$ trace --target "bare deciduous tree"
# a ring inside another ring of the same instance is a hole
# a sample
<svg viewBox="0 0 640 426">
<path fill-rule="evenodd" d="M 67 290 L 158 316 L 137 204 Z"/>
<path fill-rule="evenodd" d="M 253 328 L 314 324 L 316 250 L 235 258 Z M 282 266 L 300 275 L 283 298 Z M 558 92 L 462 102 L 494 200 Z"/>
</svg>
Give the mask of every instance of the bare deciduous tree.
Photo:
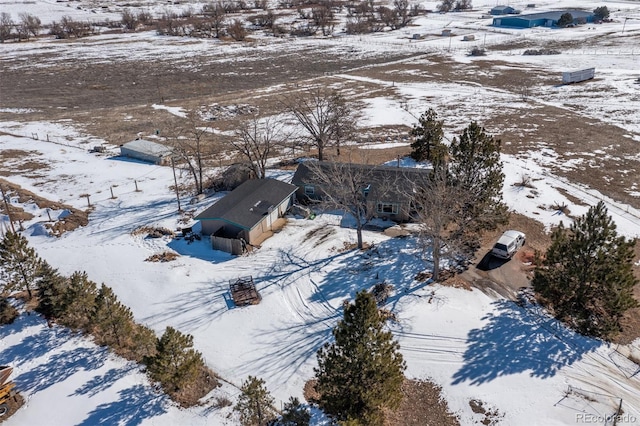
<svg viewBox="0 0 640 426">
<path fill-rule="evenodd" d="M 272 117 L 262 119 L 256 117 L 241 123 L 235 133 L 235 137 L 231 142 L 232 146 L 248 159 L 256 176 L 261 179 L 266 178 L 266 167 L 269 156 L 273 151 L 275 147 L 283 144 L 286 140 L 290 132 L 285 131 L 285 126 L 283 122 Z"/>
<path fill-rule="evenodd" d="M 202 13 L 206 16 L 210 26 L 211 26 L 213 36 L 216 38 L 220 38 L 223 33 L 225 24 L 225 18 L 226 12 L 223 6 L 219 3 L 211 3 L 203 6 Z"/>
<path fill-rule="evenodd" d="M 4 42 L 4 41 L 9 39 L 11 35 L 11 31 L 14 25 L 13 21 L 10 14 L 3 11 L 0 15 L 0 42 Z"/>
<path fill-rule="evenodd" d="M 228 34 L 236 41 L 243 41 L 247 35 L 247 31 L 242 22 L 238 19 L 234 19 L 228 27 L 227 30 Z"/>
<path fill-rule="evenodd" d="M 32 35 L 33 37 L 37 37 L 39 32 L 41 28 L 41 20 L 37 17 L 31 14 L 27 13 L 20 13 L 19 17 L 21 21 L 20 25 L 27 34 L 28 35 Z"/>
<path fill-rule="evenodd" d="M 331 209 L 339 209 L 351 215 L 355 221 L 357 236 L 357 247 L 362 250 L 363 246 L 362 230 L 375 215 L 375 202 L 370 198 L 383 199 L 395 184 L 389 179 L 383 181 L 374 178 L 373 168 L 365 165 L 349 163 L 340 163 L 308 162 L 304 164 L 309 168 L 311 180 L 318 188 L 321 193 L 321 204 L 325 207 Z"/>
<path fill-rule="evenodd" d="M 311 146 L 317 147 L 318 152 L 318 159 L 323 162 L 325 149 L 331 146 L 336 146 L 338 155 L 341 142 L 350 137 L 355 125 L 356 115 L 354 108 L 335 90 L 328 90 L 317 88 L 308 90 L 301 96 L 298 92 L 283 98 L 282 102 L 285 108 L 295 119 L 304 130 L 305 138 Z"/>
<path fill-rule="evenodd" d="M 208 125 L 205 124 L 195 112 L 188 113 L 184 122 L 179 122 L 175 121 L 169 124 L 167 133 L 169 142 L 173 149 L 173 155 L 184 163 L 193 179 L 195 194 L 203 193 L 204 187 L 205 170 L 208 161 L 216 151 L 216 143 L 211 139 L 212 132 Z"/>
<path fill-rule="evenodd" d="M 463 234 L 459 230 L 462 225 L 460 211 L 467 197 L 466 193 L 459 187 L 455 187 L 449 179 L 448 173 L 445 168 L 436 168 L 433 173 L 416 183 L 415 190 L 412 195 L 420 231 L 419 236 L 421 243 L 425 250 L 430 249 L 433 264 L 432 271 L 432 278 L 435 282 L 439 278 L 440 264 L 444 247 L 450 255 L 455 255 Z"/>
</svg>

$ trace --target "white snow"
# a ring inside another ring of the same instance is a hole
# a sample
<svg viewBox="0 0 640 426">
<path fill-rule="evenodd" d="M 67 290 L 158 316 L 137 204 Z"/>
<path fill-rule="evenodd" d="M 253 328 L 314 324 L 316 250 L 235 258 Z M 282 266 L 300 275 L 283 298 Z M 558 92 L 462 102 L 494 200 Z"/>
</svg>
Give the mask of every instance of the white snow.
<svg viewBox="0 0 640 426">
<path fill-rule="evenodd" d="M 355 242 L 355 230 L 339 227 L 341 216 L 326 214 L 309 221 L 290 217 L 286 226 L 249 256 L 235 257 L 212 250 L 207 242 L 147 238 L 130 234 L 139 226 L 179 227 L 171 169 L 118 158 L 117 148 L 68 122 L 18 122 L 27 111 L 1 107 L 0 112 L 14 117 L 0 121 L 0 149 L 31 151 L 29 159 L 46 165 L 45 172 L 17 174 L 6 178 L 46 198 L 85 209 L 87 193 L 94 208 L 88 226 L 55 238 L 45 235 L 46 212 L 32 204 L 24 205 L 36 218 L 24 223 L 29 239 L 40 255 L 66 275 L 82 269 L 95 281 L 110 286 L 138 320 L 161 334 L 168 325 L 193 335 L 196 349 L 202 352 L 209 367 L 237 386 L 249 375 L 262 377 L 279 404 L 292 396 L 302 397 L 303 384 L 312 377 L 316 350 L 331 338 L 331 330 L 340 317 L 343 300 L 383 279 L 397 288 L 387 305 L 400 319 L 390 326 L 408 363 L 407 376 L 431 379 L 443 387 L 443 395 L 464 426 L 483 420 L 468 406 L 471 399 L 479 399 L 500 412 L 502 425 L 571 425 L 588 416 L 601 417 L 613 413 L 622 399 L 625 413 L 618 425 L 640 423 L 640 377 L 613 346 L 572 333 L 531 305 L 522 306 L 483 293 L 419 283 L 413 277 L 425 268 L 414 239 L 390 239 L 379 233 L 365 232 L 365 239 L 377 249 L 366 253 L 342 250 L 344 242 Z M 57 326 L 50 327 L 37 315 L 22 315 L 13 325 L 0 327 L 0 362 L 14 367 L 13 379 L 27 402 L 5 425 L 132 424 L 155 425 L 236 425 L 230 408 L 215 409 L 211 403 L 220 396 L 234 400 L 239 390 L 226 383 L 206 398 L 203 406 L 182 410 L 155 389 L 138 366 L 125 361 Z M 543 28 L 524 30 L 493 29 L 479 16 L 495 4 L 488 1 L 474 1 L 475 12 L 427 16 L 403 33 L 378 34 L 329 40 L 305 39 L 262 46 L 220 45 L 211 53 L 213 42 L 162 38 L 152 32 L 92 37 L 78 50 L 50 39 L 0 45 L 3 57 L 28 58 L 33 52 L 50 51 L 51 61 L 36 66 L 53 67 L 57 61 L 84 55 L 109 60 L 106 50 L 122 60 L 141 60 L 161 53 L 178 62 L 191 55 L 210 52 L 210 60 L 228 60 L 230 53 L 240 59 L 244 49 L 281 48 L 322 43 L 329 50 L 353 49 L 354 55 L 401 49 L 440 50 L 459 62 L 476 60 L 465 56 L 470 44 L 461 40 L 461 33 L 476 33 L 478 42 L 490 44 L 523 38 L 590 40 L 622 29 L 624 16 L 640 16 L 639 2 L 606 2 L 616 23 L 561 32 Z M 570 108 L 565 101 L 583 105 L 585 117 L 596 117 L 627 129 L 630 138 L 640 140 L 640 100 L 630 78 L 637 77 L 639 49 L 631 42 L 609 49 L 602 46 L 550 57 L 490 53 L 515 66 L 545 68 L 560 72 L 569 68 L 596 66 L 596 76 L 607 76 L 589 86 L 556 87 L 538 96 L 535 101 Z M 553 204 L 566 204 L 574 216 L 603 199 L 623 236 L 640 237 L 640 211 L 551 174 L 546 166 L 557 159 L 550 147 L 522 158 L 502 155 L 506 177 L 503 196 L 511 209 L 541 221 L 547 228 L 571 219 L 551 209 Z M 367 126 L 412 125 L 428 103 L 455 104 L 455 110 L 445 111 L 442 118 L 460 127 L 496 109 L 524 108 L 517 95 L 459 81 L 406 84 L 344 75 L 333 76 L 391 88 L 398 96 L 367 99 L 363 111 Z M 252 274 L 263 299 L 259 306 L 235 308 L 228 293 L 229 279 Z M 49 21 L 78 10 L 65 3 L 0 1 L 15 20 L 26 4 L 50 12 Z M 169 264 L 143 262 L 146 257 L 169 249 L 181 256 Z M 612 92 L 609 101 L 588 102 L 594 89 Z M 218 194 L 189 207 L 201 212 L 223 194 Z M 640 19 L 625 22 L 625 34 L 639 34 Z M 445 40 L 437 34 L 443 28 L 458 28 L 459 36 Z M 106 143 L 108 155 L 89 154 L 88 148 Z M 183 117 L 182 107 L 151 105 Z M 292 172 L 273 170 L 269 175 L 287 181 Z M 535 188 L 513 186 L 526 174 Z M 536 2 L 537 10 L 558 6 L 558 2 Z M 409 42 L 411 33 L 429 34 L 424 40 Z M 583 201 L 578 204 L 566 198 L 565 192 Z M 324 424 L 322 416 L 316 413 L 313 424 Z M 577 6 L 585 3 L 567 0 L 561 4 Z M 424 6 L 435 10 L 436 2 L 427 2 Z M 65 211 L 51 212 L 52 216 L 61 218 Z M 410 159 L 402 159 L 403 165 L 416 165 Z M 589 9 L 601 5 L 589 0 Z M 402 145 L 391 141 L 386 147 Z"/>
</svg>

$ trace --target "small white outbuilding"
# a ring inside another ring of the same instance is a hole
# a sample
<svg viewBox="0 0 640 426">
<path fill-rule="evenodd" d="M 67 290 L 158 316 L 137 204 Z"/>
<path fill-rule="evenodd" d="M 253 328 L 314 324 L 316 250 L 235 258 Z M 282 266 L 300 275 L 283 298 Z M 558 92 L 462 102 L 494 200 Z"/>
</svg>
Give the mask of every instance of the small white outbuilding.
<svg viewBox="0 0 640 426">
<path fill-rule="evenodd" d="M 137 139 L 122 145 L 121 146 L 121 156 L 135 159 L 160 165 L 165 165 L 169 163 L 172 152 L 171 148 L 158 143 L 142 139 Z"/>
</svg>

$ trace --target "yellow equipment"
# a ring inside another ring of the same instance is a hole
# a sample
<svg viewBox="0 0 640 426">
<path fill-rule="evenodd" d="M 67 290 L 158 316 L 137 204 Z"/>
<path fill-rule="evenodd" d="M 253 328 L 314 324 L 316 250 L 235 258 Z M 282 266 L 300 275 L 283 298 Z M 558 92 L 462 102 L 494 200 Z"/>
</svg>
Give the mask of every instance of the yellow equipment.
<svg viewBox="0 0 640 426">
<path fill-rule="evenodd" d="M 8 411 L 8 407 L 7 402 L 13 394 L 12 390 L 15 386 L 15 383 L 10 381 L 8 383 L 7 381 L 13 370 L 13 368 L 9 366 L 0 366 L 0 416 L 4 416 Z"/>
</svg>

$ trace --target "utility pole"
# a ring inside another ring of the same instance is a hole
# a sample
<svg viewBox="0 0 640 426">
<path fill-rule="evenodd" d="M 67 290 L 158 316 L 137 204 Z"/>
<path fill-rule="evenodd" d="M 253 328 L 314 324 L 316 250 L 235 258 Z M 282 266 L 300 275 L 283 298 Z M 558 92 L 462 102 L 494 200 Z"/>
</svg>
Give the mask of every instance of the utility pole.
<svg viewBox="0 0 640 426">
<path fill-rule="evenodd" d="M 2 197 L 4 201 L 6 212 L 9 219 L 10 224 L 12 231 L 14 234 L 16 233 L 10 211 L 6 196 L 5 195 L 4 189 L 1 185 L 0 187 L 0 191 L 2 195 Z"/>
<path fill-rule="evenodd" d="M 182 212 L 180 202 L 179 192 L 176 174 L 175 170 L 174 159 L 172 155 L 171 157 L 171 163 L 173 174 L 174 180 L 174 184 L 177 200 L 178 208 L 178 212 L 181 213 Z"/>
</svg>

